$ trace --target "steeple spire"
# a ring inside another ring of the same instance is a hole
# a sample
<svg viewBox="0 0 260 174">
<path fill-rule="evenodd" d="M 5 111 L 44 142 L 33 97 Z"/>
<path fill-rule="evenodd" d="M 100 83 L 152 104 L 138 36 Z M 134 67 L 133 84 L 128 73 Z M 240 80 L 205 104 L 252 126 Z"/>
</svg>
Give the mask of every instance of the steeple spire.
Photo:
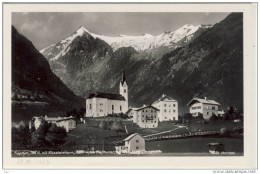
<svg viewBox="0 0 260 174">
<path fill-rule="evenodd" d="M 123 70 L 122 74 L 122 78 L 121 83 L 123 85 L 125 81 L 127 84 L 125 74 L 125 70 Z"/>
</svg>

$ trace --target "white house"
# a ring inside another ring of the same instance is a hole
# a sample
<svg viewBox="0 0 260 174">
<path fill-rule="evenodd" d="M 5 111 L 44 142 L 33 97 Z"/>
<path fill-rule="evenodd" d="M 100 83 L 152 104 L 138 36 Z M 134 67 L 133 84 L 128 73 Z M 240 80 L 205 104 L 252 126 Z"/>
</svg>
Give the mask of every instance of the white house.
<svg viewBox="0 0 260 174">
<path fill-rule="evenodd" d="M 151 106 L 145 106 L 138 108 L 131 108 L 125 113 L 129 116 L 130 116 L 134 123 L 136 123 L 139 127 L 144 128 L 157 128 L 158 126 L 158 115 L 159 109 L 156 108 L 150 105 Z"/>
<path fill-rule="evenodd" d="M 29 128 L 31 129 L 33 127 L 36 129 L 38 129 L 40 125 L 43 121 L 47 121 L 46 122 L 55 124 L 59 127 L 62 127 L 66 129 L 66 132 L 68 132 L 76 127 L 76 122 L 72 116 L 68 117 L 50 117 L 44 116 L 46 117 L 40 116 L 38 117 L 36 116 L 35 115 L 29 123 Z"/>
<path fill-rule="evenodd" d="M 140 134 L 137 133 L 133 134 L 132 134 L 123 140 L 118 142 L 121 143 L 125 143 L 119 146 L 115 146 L 116 152 L 117 153 L 119 154 L 124 153 L 129 153 L 144 152 L 145 150 L 145 139 Z"/>
<path fill-rule="evenodd" d="M 218 116 L 219 108 L 220 104 L 217 102 L 213 100 L 208 100 L 205 96 L 205 99 L 197 98 L 193 98 L 188 104 L 188 105 L 190 108 L 190 112 L 195 118 L 200 113 L 202 114 L 204 119 L 209 119 L 214 113 L 217 117 Z"/>
<path fill-rule="evenodd" d="M 128 87 L 124 72 L 123 70 L 122 79 L 119 85 L 119 94 L 103 93 L 99 92 L 93 93 L 90 94 L 86 100 L 86 117 L 98 117 L 107 116 L 108 114 L 119 113 L 125 113 L 128 109 Z"/>
<path fill-rule="evenodd" d="M 178 120 L 178 101 L 166 95 L 162 94 L 162 96 L 151 105 L 153 106 L 160 110 L 158 114 L 159 121 L 161 122 L 163 121 Z"/>
</svg>

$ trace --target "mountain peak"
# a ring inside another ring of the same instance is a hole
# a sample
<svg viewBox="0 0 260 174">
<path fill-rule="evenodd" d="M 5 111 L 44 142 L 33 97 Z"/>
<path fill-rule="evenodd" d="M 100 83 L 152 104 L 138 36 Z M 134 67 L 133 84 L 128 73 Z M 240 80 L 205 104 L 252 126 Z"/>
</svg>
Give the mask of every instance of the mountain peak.
<svg viewBox="0 0 260 174">
<path fill-rule="evenodd" d="M 185 25 L 180 28 L 194 28 L 195 26 L 191 24 L 185 24 Z"/>
<path fill-rule="evenodd" d="M 87 29 L 82 26 L 80 26 L 76 31 L 76 33 L 81 34 L 86 33 L 84 32 L 89 32 Z"/>
</svg>

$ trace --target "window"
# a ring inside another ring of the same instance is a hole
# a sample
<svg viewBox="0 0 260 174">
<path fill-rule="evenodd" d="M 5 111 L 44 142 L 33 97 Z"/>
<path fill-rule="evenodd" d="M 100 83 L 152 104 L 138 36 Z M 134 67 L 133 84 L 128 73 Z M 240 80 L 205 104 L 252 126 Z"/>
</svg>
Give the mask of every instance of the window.
<svg viewBox="0 0 260 174">
<path fill-rule="evenodd" d="M 153 110 L 150 111 L 153 112 Z"/>
<path fill-rule="evenodd" d="M 103 112 L 102 108 L 100 111 L 101 112 Z"/>
<path fill-rule="evenodd" d="M 171 106 L 169 103 L 169 108 Z"/>
<path fill-rule="evenodd" d="M 136 140 L 136 143 L 139 143 L 139 140 Z"/>
<path fill-rule="evenodd" d="M 212 109 L 215 110 L 215 107 L 213 105 Z"/>
<path fill-rule="evenodd" d="M 154 125 L 153 126 L 154 128 Z"/>
<path fill-rule="evenodd" d="M 153 123 L 153 121 L 150 122 Z"/>
<path fill-rule="evenodd" d="M 112 105 L 112 110 L 114 110 L 114 105 Z"/>
<path fill-rule="evenodd" d="M 156 124 L 156 121 L 155 122 Z"/>
<path fill-rule="evenodd" d="M 169 114 L 171 111 L 172 110 L 169 110 Z"/>
<path fill-rule="evenodd" d="M 148 111 L 146 110 L 145 110 L 146 112 Z"/>
<path fill-rule="evenodd" d="M 173 107 L 175 107 L 175 104 L 173 104 Z"/>
<path fill-rule="evenodd" d="M 144 115 L 141 116 L 144 117 Z"/>
<path fill-rule="evenodd" d="M 126 89 L 124 89 L 124 93 L 126 93 Z"/>
<path fill-rule="evenodd" d="M 120 106 L 120 111 L 122 111 L 122 106 Z"/>
<path fill-rule="evenodd" d="M 144 110 L 143 111 L 144 113 Z"/>
<path fill-rule="evenodd" d="M 146 120 L 146 122 L 147 122 L 147 121 Z"/>
<path fill-rule="evenodd" d="M 166 107 L 166 104 L 163 105 Z"/>
<path fill-rule="evenodd" d="M 92 108 L 90 103 L 89 109 L 93 109 Z"/>
<path fill-rule="evenodd" d="M 165 112 L 167 112 L 166 108 L 164 111 Z"/>
<path fill-rule="evenodd" d="M 103 106 L 103 103 L 100 103 L 100 106 Z"/>
<path fill-rule="evenodd" d="M 141 121 L 144 122 L 144 121 L 145 120 Z"/>
<path fill-rule="evenodd" d="M 139 149 L 138 145 L 137 147 L 136 145 L 136 149 Z"/>
<path fill-rule="evenodd" d="M 167 119 L 167 117 L 164 118 Z"/>
<path fill-rule="evenodd" d="M 209 115 L 209 112 L 207 112 L 207 115 Z"/>
<path fill-rule="evenodd" d="M 175 110 L 172 111 L 175 112 Z"/>
</svg>

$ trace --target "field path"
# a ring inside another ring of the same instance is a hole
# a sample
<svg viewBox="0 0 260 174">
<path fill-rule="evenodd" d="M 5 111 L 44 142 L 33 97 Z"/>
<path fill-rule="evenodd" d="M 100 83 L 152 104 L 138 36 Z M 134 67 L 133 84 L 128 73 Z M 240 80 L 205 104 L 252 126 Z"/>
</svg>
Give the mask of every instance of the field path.
<svg viewBox="0 0 260 174">
<path fill-rule="evenodd" d="M 175 130 L 185 128 L 190 134 L 190 132 L 187 127 L 180 127 L 170 130 L 157 133 L 143 136 L 144 137 L 150 137 L 151 136 L 163 134 L 171 132 Z"/>
</svg>

